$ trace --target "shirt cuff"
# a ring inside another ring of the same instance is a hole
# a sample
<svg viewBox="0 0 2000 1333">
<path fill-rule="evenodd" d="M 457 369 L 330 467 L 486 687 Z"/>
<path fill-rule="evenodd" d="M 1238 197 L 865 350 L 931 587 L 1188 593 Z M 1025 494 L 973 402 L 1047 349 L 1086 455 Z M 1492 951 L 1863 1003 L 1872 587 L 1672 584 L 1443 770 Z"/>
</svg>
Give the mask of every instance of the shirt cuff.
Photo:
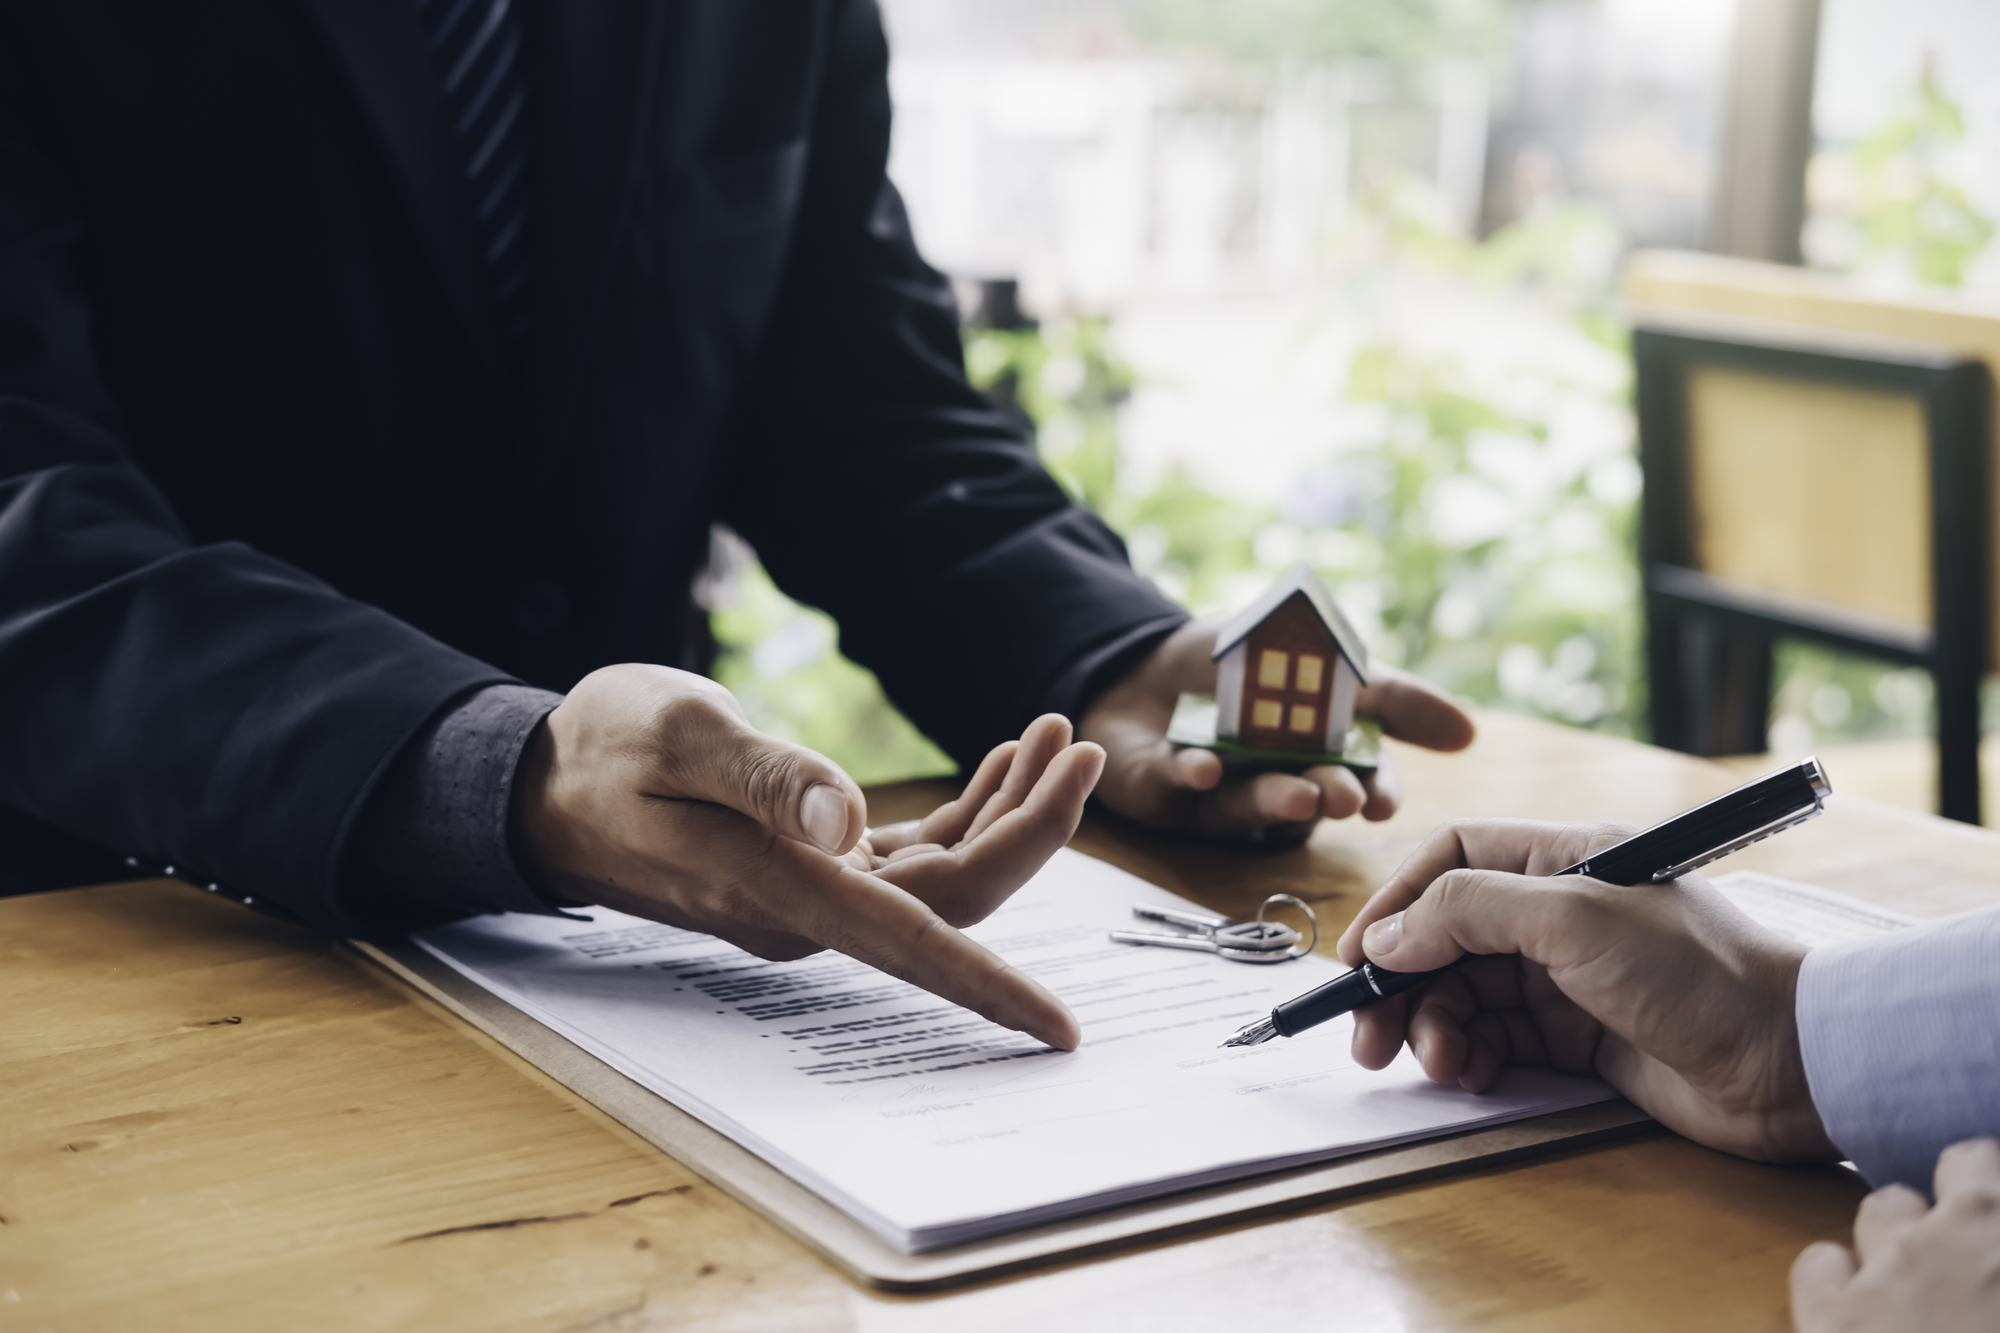
<svg viewBox="0 0 2000 1333">
<path fill-rule="evenodd" d="M 349 873 L 356 897 L 368 906 L 370 917 L 405 922 L 487 912 L 557 913 L 558 906 L 539 895 L 517 868 L 508 845 L 508 816 L 514 775 L 527 740 L 539 722 L 563 700 L 561 695 L 516 684 L 484 687 L 438 715 L 409 742 L 362 815 Z"/>
<path fill-rule="evenodd" d="M 2000 911 L 1988 911 L 1920 926 L 1887 937 L 1818 948 L 1807 955 L 1800 973 L 1796 1005 L 1801 1048 L 1811 1093 L 1828 1135 L 1876 1187 L 1897 1181 L 1928 1193 L 1937 1156 L 1948 1145 L 1971 1137 L 2000 1135 Z"/>
</svg>

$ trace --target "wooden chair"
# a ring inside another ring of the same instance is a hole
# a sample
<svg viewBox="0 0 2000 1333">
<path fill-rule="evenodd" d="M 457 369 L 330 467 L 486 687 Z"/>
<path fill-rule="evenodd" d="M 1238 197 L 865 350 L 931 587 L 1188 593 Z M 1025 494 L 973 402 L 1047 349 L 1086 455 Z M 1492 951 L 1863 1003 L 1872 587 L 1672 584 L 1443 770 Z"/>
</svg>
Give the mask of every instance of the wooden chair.
<svg viewBox="0 0 2000 1333">
<path fill-rule="evenodd" d="M 1773 637 L 1787 634 L 1930 672 L 1935 680 L 1940 814 L 1979 823 L 1980 684 L 2000 654 L 1993 637 L 1995 440 L 1990 367 L 2000 360 L 2000 311 L 1949 298 L 1903 300 L 1871 295 L 1834 278 L 1785 267 L 1699 255 L 1641 253 L 1628 263 L 1625 290 L 1633 321 L 1641 461 L 1647 481 L 1640 525 L 1654 741 L 1703 756 L 1765 750 Z"/>
</svg>

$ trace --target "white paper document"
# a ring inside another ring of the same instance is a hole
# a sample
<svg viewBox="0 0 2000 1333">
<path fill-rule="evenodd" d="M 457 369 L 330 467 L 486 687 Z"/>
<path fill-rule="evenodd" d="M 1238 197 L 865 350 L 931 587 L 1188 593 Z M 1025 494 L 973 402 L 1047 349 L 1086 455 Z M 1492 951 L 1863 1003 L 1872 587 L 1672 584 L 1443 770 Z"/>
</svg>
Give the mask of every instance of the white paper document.
<svg viewBox="0 0 2000 1333">
<path fill-rule="evenodd" d="M 1217 1046 L 1235 1028 L 1342 971 L 1315 955 L 1276 965 L 1248 965 L 1198 953 L 1111 944 L 1106 931 L 1133 925 L 1133 904 L 1192 905 L 1106 864 L 1066 849 L 972 936 L 1062 996 L 1084 1028 L 1081 1049 L 1060 1054 L 836 953 L 784 964 L 766 962 L 710 937 L 595 908 L 592 922 L 513 914 L 477 918 L 417 935 L 431 953 L 635 1080 L 777 1166 L 907 1252 L 934 1249 L 1206 1184 L 1602 1101 L 1616 1095 L 1599 1080 L 1513 1069 L 1482 1096 L 1429 1084 L 1407 1053 L 1382 1073 L 1363 1071 L 1349 1059 L 1350 1019 L 1339 1019 L 1298 1038 L 1230 1051 Z"/>
<path fill-rule="evenodd" d="M 525 915 L 488 916 L 422 933 L 417 942 L 451 966 L 802 1182 L 905 1251 L 925 1251 L 1168 1193 L 1601 1101 L 1615 1095 L 1603 1082 L 1542 1071 L 1510 1070 L 1482 1096 L 1429 1084 L 1407 1052 L 1385 1072 L 1364 1072 L 1348 1058 L 1350 1019 L 1339 1019 L 1296 1039 L 1225 1051 L 1217 1044 L 1235 1028 L 1341 971 L 1320 956 L 1260 967 L 1196 953 L 1110 944 L 1106 930 L 1132 925 L 1132 904 L 1191 905 L 1104 863 L 1066 849 L 972 936 L 1061 995 L 1083 1024 L 1084 1045 L 1060 1054 L 835 953 L 771 964 L 706 936 L 596 908 L 593 922 Z M 1896 929 L 1913 919 L 1811 886 L 1742 871 L 1714 882 L 1759 922 L 1813 945 Z"/>
<path fill-rule="evenodd" d="M 1868 937 L 1914 925 L 1919 919 L 1875 904 L 1808 884 L 1750 871 L 1737 871 L 1712 881 L 1735 905 L 1763 926 L 1812 947 Z"/>
</svg>

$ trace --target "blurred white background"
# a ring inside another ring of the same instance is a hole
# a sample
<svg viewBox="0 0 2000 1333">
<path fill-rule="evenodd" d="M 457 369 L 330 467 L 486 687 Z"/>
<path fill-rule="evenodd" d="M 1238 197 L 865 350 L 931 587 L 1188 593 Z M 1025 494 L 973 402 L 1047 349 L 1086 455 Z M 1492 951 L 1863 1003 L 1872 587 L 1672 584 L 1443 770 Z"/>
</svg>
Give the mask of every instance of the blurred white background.
<svg viewBox="0 0 2000 1333">
<path fill-rule="evenodd" d="M 1125 535 L 1139 569 L 1196 612 L 1237 607 L 1298 558 L 1320 568 L 1377 653 L 1476 700 L 1622 734 L 1644 734 L 1629 361 L 1615 284 L 1621 257 L 1634 246 L 1704 249 L 1716 235 L 1732 37 L 1740 0 L 885 0 L 897 118 L 891 165 L 927 257 L 961 284 L 973 379 L 1022 412 L 1056 476 Z M 1995 0 L 1821 0 L 1804 248 L 1807 262 L 1889 286 L 2000 287 L 2000 79 L 1985 70 L 2000 42 Z M 724 678 L 764 727 L 818 746 L 870 781 L 944 765 L 836 648 L 837 626 L 780 598 L 739 552 L 711 587 Z M 1775 749 L 1924 732 L 1930 707 L 1927 679 L 1787 645 L 1773 719 Z"/>
</svg>

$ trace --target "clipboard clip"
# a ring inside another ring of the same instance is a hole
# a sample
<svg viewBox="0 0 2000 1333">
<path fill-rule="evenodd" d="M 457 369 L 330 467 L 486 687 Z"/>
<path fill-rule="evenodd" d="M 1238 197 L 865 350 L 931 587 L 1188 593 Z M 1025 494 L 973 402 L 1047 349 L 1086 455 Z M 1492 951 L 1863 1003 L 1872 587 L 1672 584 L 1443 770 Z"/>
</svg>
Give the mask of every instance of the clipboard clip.
<svg viewBox="0 0 2000 1333">
<path fill-rule="evenodd" d="M 1110 930 L 1110 941 L 1135 945 L 1172 948 L 1212 953 L 1235 962 L 1276 963 L 1303 956 L 1316 946 L 1319 933 L 1316 915 L 1308 904 L 1291 894 L 1273 894 L 1261 903 L 1255 920 L 1247 921 L 1181 909 L 1144 904 L 1135 905 L 1132 910 L 1137 918 L 1181 928 L 1172 932 Z M 1310 940 L 1292 927 L 1265 918 L 1274 906 L 1292 906 L 1305 913 L 1311 929 Z"/>
</svg>

